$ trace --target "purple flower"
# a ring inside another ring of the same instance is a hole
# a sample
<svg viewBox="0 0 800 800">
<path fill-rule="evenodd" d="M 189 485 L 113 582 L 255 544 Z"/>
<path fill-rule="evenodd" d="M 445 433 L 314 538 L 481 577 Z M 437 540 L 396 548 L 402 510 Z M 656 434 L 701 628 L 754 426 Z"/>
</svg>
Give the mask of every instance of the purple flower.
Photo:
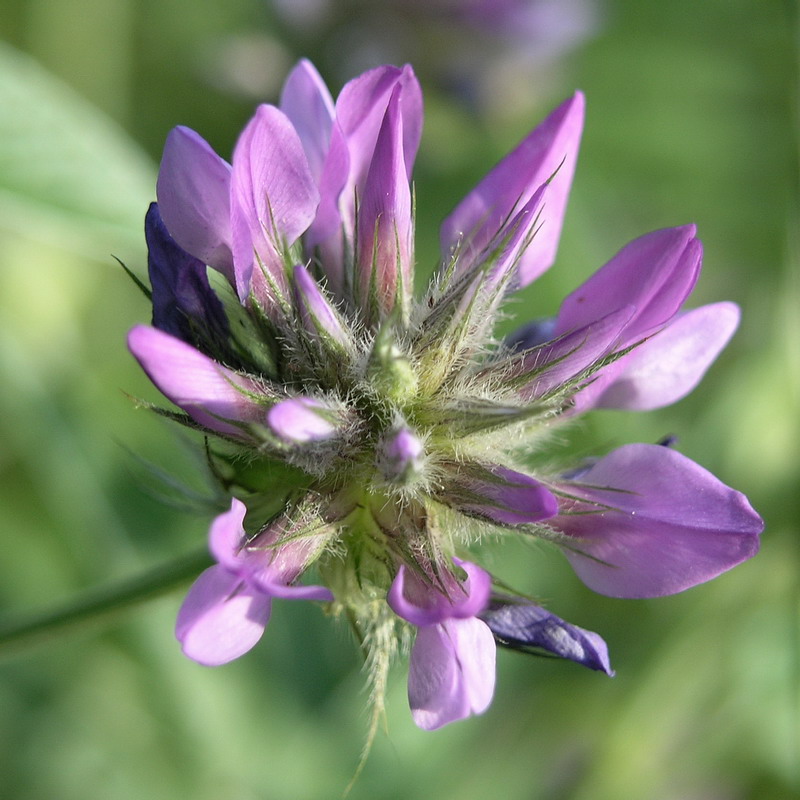
<svg viewBox="0 0 800 800">
<path fill-rule="evenodd" d="M 740 312 L 725 302 L 684 310 L 702 264 L 694 225 L 656 231 L 634 240 L 565 300 L 554 319 L 526 327 L 500 345 L 495 327 L 508 296 L 546 271 L 555 258 L 583 125 L 583 96 L 575 92 L 462 199 L 441 227 L 442 261 L 422 299 L 413 299 L 413 212 L 409 187 L 422 124 L 421 92 L 411 67 L 378 67 L 350 81 L 334 101 L 310 62 L 302 61 L 288 76 L 279 107 L 261 105 L 241 135 L 229 167 L 198 135 L 182 127 L 169 134 L 158 180 L 158 202 L 146 216 L 155 327 L 135 326 L 128 347 L 159 390 L 181 410 L 167 415 L 204 433 L 210 470 L 225 491 L 243 497 L 212 525 L 211 547 L 218 564 L 199 577 L 179 614 L 178 635 L 187 654 L 205 664 L 223 663 L 247 651 L 264 631 L 272 597 L 308 597 L 330 601 L 332 614 L 351 621 L 365 649 L 377 716 L 399 632 L 413 628 L 408 695 L 416 723 L 428 730 L 486 710 L 494 690 L 495 641 L 528 652 L 544 652 L 611 673 L 603 639 L 517 597 L 490 602 L 492 577 L 464 556 L 491 534 L 546 538 L 561 548 L 581 579 L 598 592 L 619 597 L 651 597 L 677 592 L 711 579 L 755 554 L 763 523 L 744 497 L 673 449 L 632 443 L 578 468 L 546 466 L 561 461 L 550 434 L 559 422 L 595 408 L 650 409 L 676 401 L 694 388 L 734 332 Z M 324 586 L 303 587 L 297 583 L 313 563 Z"/>
<path fill-rule="evenodd" d="M 389 591 L 387 601 L 396 614 L 418 628 L 410 658 L 408 694 L 414 722 L 423 729 L 432 730 L 474 714 L 484 713 L 493 697 L 495 678 L 495 642 L 489 627 L 476 616 L 489 604 L 490 576 L 474 564 L 456 559 L 456 563 L 466 574 L 466 578 L 459 582 L 449 570 L 435 577 L 426 574 L 423 578 L 401 565 Z"/>
<path fill-rule="evenodd" d="M 209 666 L 224 664 L 249 651 L 260 639 L 270 618 L 272 597 L 329 601 L 334 598 L 326 587 L 293 585 L 295 580 L 315 558 L 324 544 L 321 531 L 298 529 L 285 519 L 279 519 L 250 539 L 246 535 L 242 526 L 247 507 L 234 497 L 229 511 L 217 517 L 210 529 L 210 550 L 218 563 L 204 571 L 194 583 L 180 608 L 176 625 L 176 635 L 186 655 L 199 663 Z"/>
</svg>

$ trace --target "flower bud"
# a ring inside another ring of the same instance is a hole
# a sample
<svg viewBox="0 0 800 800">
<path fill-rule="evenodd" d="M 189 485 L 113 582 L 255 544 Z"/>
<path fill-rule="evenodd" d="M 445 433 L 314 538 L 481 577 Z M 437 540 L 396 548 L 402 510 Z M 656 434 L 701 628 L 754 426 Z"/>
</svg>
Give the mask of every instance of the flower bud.
<svg viewBox="0 0 800 800">
<path fill-rule="evenodd" d="M 399 404 L 407 402 L 417 395 L 418 388 L 418 378 L 409 358 L 399 348 L 392 334 L 391 325 L 385 325 L 376 336 L 367 370 L 371 385 L 386 399 Z"/>
<path fill-rule="evenodd" d="M 291 444 L 304 444 L 329 439 L 337 434 L 337 411 L 329 404 L 317 399 L 308 397 L 297 397 L 282 401 L 271 408 L 267 415 L 267 422 L 272 432 L 285 442 Z"/>
<path fill-rule="evenodd" d="M 418 436 L 406 426 L 392 429 L 385 434 L 380 441 L 376 455 L 376 463 L 380 472 L 387 482 L 403 485 L 411 484 L 420 477 L 423 468 L 424 456 L 424 445 Z"/>
</svg>

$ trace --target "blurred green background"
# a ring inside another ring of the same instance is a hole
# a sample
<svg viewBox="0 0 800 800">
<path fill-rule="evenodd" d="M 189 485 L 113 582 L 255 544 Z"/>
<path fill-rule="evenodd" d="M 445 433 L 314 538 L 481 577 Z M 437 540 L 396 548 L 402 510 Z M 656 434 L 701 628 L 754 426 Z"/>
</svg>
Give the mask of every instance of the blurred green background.
<svg viewBox="0 0 800 800">
<path fill-rule="evenodd" d="M 558 3 L 551 27 L 511 39 L 432 12 L 423 3 L 234 0 L 1 0 L 0 5 L 0 598 L 4 618 L 67 601 L 78 591 L 130 576 L 204 544 L 209 517 L 180 512 L 153 497 L 135 453 L 201 485 L 178 433 L 133 407 L 125 393 L 157 399 L 124 346 L 125 331 L 150 315 L 145 301 L 111 256 L 145 274 L 142 224 L 164 138 L 176 123 L 196 128 L 226 157 L 258 100 L 274 100 L 291 63 L 304 54 L 316 62 L 336 94 L 344 79 L 370 64 L 412 59 L 426 95 L 426 127 L 416 170 L 420 272 L 435 264 L 438 224 L 471 185 L 554 105 L 579 86 L 587 93 L 587 125 L 557 266 L 520 296 L 518 321 L 555 312 L 561 298 L 633 237 L 655 228 L 695 221 L 705 245 L 705 270 L 692 304 L 731 298 L 743 307 L 738 335 L 693 395 L 672 407 L 642 415 L 597 412 L 574 432 L 581 453 L 677 434 L 683 452 L 747 494 L 767 522 L 759 557 L 711 583 L 660 601 L 621 601 L 595 595 L 581 584 L 556 551 L 510 545 L 495 548 L 487 563 L 563 617 L 606 637 L 617 674 L 613 680 L 566 663 L 499 653 L 496 699 L 486 715 L 428 734 L 414 728 L 405 699 L 406 664 L 397 664 L 388 701 L 388 734 L 381 734 L 351 797 L 538 800 L 776 800 L 800 795 L 798 617 L 799 355 L 795 42 L 794 3 L 775 0 L 676 0 L 666 3 L 613 0 Z M 0 657 L 0 797 L 12 800 L 298 800 L 339 797 L 355 769 L 367 724 L 360 660 L 350 636 L 308 605 L 278 603 L 264 641 L 244 659 L 220 669 L 204 669 L 183 658 L 171 634 L 181 590 L 137 608 L 111 624 Z"/>
</svg>

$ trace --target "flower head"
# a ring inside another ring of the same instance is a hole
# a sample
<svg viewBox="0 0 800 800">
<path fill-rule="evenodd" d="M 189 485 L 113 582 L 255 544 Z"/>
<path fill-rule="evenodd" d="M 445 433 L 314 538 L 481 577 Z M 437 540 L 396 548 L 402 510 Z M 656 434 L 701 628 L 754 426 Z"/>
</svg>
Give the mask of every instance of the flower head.
<svg viewBox="0 0 800 800">
<path fill-rule="evenodd" d="M 210 459 L 233 504 L 212 524 L 210 546 L 217 563 L 198 578 L 181 608 L 176 632 L 186 654 L 203 664 L 221 664 L 249 650 L 263 633 L 274 597 L 315 599 L 352 622 L 366 648 L 378 709 L 391 655 L 404 633 L 412 638 L 408 695 L 415 721 L 431 729 L 487 709 L 494 690 L 495 644 L 567 658 L 610 674 L 607 650 L 600 636 L 565 622 L 531 601 L 497 594 L 474 546 L 486 533 L 545 538 L 562 549 L 580 578 L 598 592 L 618 597 L 649 597 L 678 592 L 714 577 L 756 553 L 762 522 L 744 497 L 674 450 L 654 445 L 632 444 L 569 471 L 552 472 L 543 434 L 590 408 L 651 409 L 677 400 L 694 387 L 733 333 L 739 312 L 730 302 L 683 310 L 700 270 L 701 247 L 693 225 L 657 231 L 633 241 L 565 300 L 554 319 L 527 326 L 502 343 L 494 329 L 506 297 L 544 273 L 554 262 L 576 160 L 585 107 L 580 92 L 563 103 L 480 182 L 443 222 L 441 263 L 421 300 L 413 299 L 413 218 L 410 179 L 422 125 L 421 92 L 411 68 L 379 67 L 352 80 L 334 101 L 312 65 L 304 60 L 288 77 L 279 107 L 263 105 L 244 129 L 228 165 L 194 132 L 179 127 L 168 136 L 158 180 L 158 198 L 146 218 L 154 327 L 136 326 L 129 335 L 129 348 L 160 391 L 181 410 L 168 415 L 206 434 Z"/>
</svg>

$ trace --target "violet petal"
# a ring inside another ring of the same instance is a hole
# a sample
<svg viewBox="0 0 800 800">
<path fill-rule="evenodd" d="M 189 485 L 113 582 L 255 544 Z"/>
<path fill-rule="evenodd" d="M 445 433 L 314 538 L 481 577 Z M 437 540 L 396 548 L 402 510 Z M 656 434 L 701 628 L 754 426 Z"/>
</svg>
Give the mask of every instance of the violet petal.
<svg viewBox="0 0 800 800">
<path fill-rule="evenodd" d="M 427 581 L 401 565 L 387 595 L 387 603 L 398 616 L 419 627 L 431 626 L 448 619 L 465 619 L 475 616 L 485 608 L 489 601 L 491 579 L 488 573 L 473 563 L 453 559 L 466 573 L 466 580 L 460 582 L 446 574 L 442 578 L 447 584 L 444 588 L 447 593 L 440 591 Z"/>
<path fill-rule="evenodd" d="M 334 112 L 333 100 L 324 82 L 313 64 L 306 59 L 301 59 L 284 82 L 280 100 L 280 109 L 288 118 L 296 130 L 304 149 L 310 170 L 315 182 L 319 185 L 325 160 L 329 149 Z"/>
<path fill-rule="evenodd" d="M 633 410 L 650 410 L 674 403 L 691 392 L 729 341 L 738 326 L 740 315 L 738 307 L 731 302 L 720 302 L 695 309 L 680 315 L 658 333 L 637 347 L 614 364 L 614 376 L 594 402 L 595 408 L 613 408 Z M 578 401 L 586 405 L 579 396 Z"/>
<path fill-rule="evenodd" d="M 294 243 L 309 226 L 314 218 L 319 200 L 319 194 L 310 171 L 303 147 L 297 133 L 285 114 L 273 106 L 261 105 L 240 136 L 234 152 L 231 182 L 231 204 L 234 262 L 237 288 L 240 299 L 244 301 L 250 292 L 257 256 L 266 272 L 279 291 L 285 291 L 283 247 Z M 256 286 L 269 309 L 273 288 L 265 285 L 260 274 L 256 278 Z"/>
<path fill-rule="evenodd" d="M 218 156 L 204 139 L 191 129 L 181 126 L 172 130 L 165 144 L 157 181 L 157 196 L 161 215 L 170 234 L 184 250 L 222 273 L 233 283 L 232 238 L 230 216 L 230 165 Z"/>
<path fill-rule="evenodd" d="M 486 473 L 485 479 L 475 478 L 471 476 L 463 482 L 468 493 L 460 495 L 456 489 L 449 499 L 462 511 L 475 514 L 493 521 L 510 525 L 535 523 L 553 516 L 558 512 L 558 504 L 554 495 L 540 482 L 529 476 L 501 466 L 492 466 Z"/>
<path fill-rule="evenodd" d="M 564 300 L 558 314 L 556 331 L 558 335 L 581 328 L 624 306 L 636 307 L 636 315 L 627 328 L 625 344 L 630 344 L 658 329 L 675 315 L 696 283 L 700 268 L 703 248 L 695 236 L 695 225 L 653 231 L 638 238 L 627 245 L 599 270 Z"/>
<path fill-rule="evenodd" d="M 676 593 L 709 580 L 756 554 L 763 523 L 744 495 L 725 485 L 709 472 L 676 451 L 659 445 L 630 444 L 611 452 L 582 474 L 580 482 L 561 488 L 588 501 L 577 505 L 571 515 L 567 506 L 551 524 L 569 536 L 575 544 L 563 551 L 580 578 L 593 590 L 613 597 L 653 597 Z"/>
<path fill-rule="evenodd" d="M 517 352 L 537 347 L 555 338 L 555 331 L 556 319 L 552 317 L 538 319 L 528 323 L 515 331 L 506 338 L 505 342 L 507 346 Z"/>
<path fill-rule="evenodd" d="M 412 291 L 413 276 L 412 267 L 413 232 L 410 188 L 406 174 L 403 146 L 403 120 L 400 111 L 401 89 L 398 85 L 392 93 L 376 143 L 372 160 L 364 184 L 358 216 L 357 261 L 359 298 L 366 319 L 376 323 L 375 312 L 385 315 L 391 311 L 400 292 L 402 297 Z"/>
<path fill-rule="evenodd" d="M 179 611 L 176 626 L 176 636 L 181 643 L 184 654 L 201 664 L 208 666 L 215 666 L 230 662 L 251 649 L 260 639 L 270 616 L 271 601 L 268 596 L 251 588 L 223 567 L 218 565 L 205 570 L 191 587 Z"/>
<path fill-rule="evenodd" d="M 133 328 L 128 335 L 128 347 L 151 380 L 166 397 L 189 414 L 194 420 L 214 431 L 239 436 L 243 434 L 238 427 L 228 424 L 223 420 L 248 421 L 264 421 L 266 407 L 251 397 L 259 388 L 252 382 L 217 363 L 181 340 L 154 328 L 140 325 Z"/>
<path fill-rule="evenodd" d="M 381 66 L 366 72 L 346 84 L 337 99 L 330 147 L 321 179 L 321 199 L 318 217 L 309 233 L 311 244 L 322 243 L 326 256 L 326 269 L 334 291 L 340 293 L 342 286 L 343 246 L 352 247 L 355 240 L 355 197 L 361 195 L 389 100 L 395 87 L 400 87 L 399 113 L 402 119 L 403 142 L 402 149 L 408 180 L 421 136 L 422 118 L 422 96 L 418 81 L 410 67 Z"/>
<path fill-rule="evenodd" d="M 414 721 L 422 729 L 433 730 L 447 724 L 486 711 L 494 693 L 496 649 L 491 631 L 481 620 L 473 619 L 449 620 L 442 624 L 419 629 L 411 652 L 409 672 L 408 695 Z"/>
<path fill-rule="evenodd" d="M 534 349 L 513 358 L 513 370 L 507 374 L 513 378 L 519 394 L 524 400 L 533 400 L 543 397 L 562 386 L 576 380 L 599 359 L 611 353 L 620 343 L 625 327 L 635 314 L 635 309 L 630 306 L 625 306 L 571 333 L 563 335 Z M 530 378 L 520 385 L 526 374 Z"/>
<path fill-rule="evenodd" d="M 410 428 L 402 426 L 389 431 L 382 437 L 377 451 L 376 462 L 381 473 L 388 481 L 401 483 L 411 480 L 419 474 L 422 464 L 425 450 L 423 442 Z"/>
<path fill-rule="evenodd" d="M 465 269 L 497 234 L 516 209 L 520 209 L 542 185 L 549 181 L 542 218 L 543 225 L 521 258 L 518 271 L 518 285 L 522 287 L 533 281 L 551 266 L 554 261 L 575 167 L 583 124 L 584 98 L 579 91 L 554 111 L 538 126 L 471 191 L 444 222 L 441 231 L 441 251 L 446 255 L 461 242 L 461 256 Z"/>
<path fill-rule="evenodd" d="M 293 272 L 296 304 L 305 329 L 315 337 L 345 347 L 349 345 L 349 338 L 343 327 L 340 317 L 325 296 L 317 283 L 304 266 L 296 265 Z"/>
<path fill-rule="evenodd" d="M 217 516 L 212 523 L 209 534 L 209 547 L 212 555 L 218 563 L 235 575 L 242 575 L 244 563 L 241 553 L 242 548 L 245 542 L 245 533 L 243 524 L 247 509 L 241 501 L 234 497 L 231 501 L 231 506 L 229 510 Z"/>
</svg>

